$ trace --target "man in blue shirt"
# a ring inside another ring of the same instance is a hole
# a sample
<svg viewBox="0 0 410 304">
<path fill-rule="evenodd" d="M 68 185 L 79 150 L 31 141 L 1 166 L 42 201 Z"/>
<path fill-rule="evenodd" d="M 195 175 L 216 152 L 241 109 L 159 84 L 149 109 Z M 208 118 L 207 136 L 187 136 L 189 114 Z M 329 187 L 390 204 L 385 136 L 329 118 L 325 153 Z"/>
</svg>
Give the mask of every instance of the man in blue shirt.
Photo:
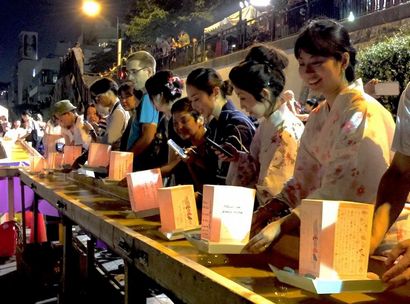
<svg viewBox="0 0 410 304">
<path fill-rule="evenodd" d="M 134 153 L 134 170 L 141 170 L 150 168 L 150 160 L 145 156 L 149 153 L 149 149 L 155 137 L 157 129 L 158 117 L 158 113 L 146 92 L 145 83 L 148 78 L 155 74 L 156 62 L 152 55 L 145 51 L 139 51 L 130 55 L 127 59 L 126 64 L 129 82 L 124 83 L 119 90 L 119 94 L 122 105 L 126 111 L 130 111 L 131 115 L 127 128 L 123 136 L 121 146 L 121 150 L 132 152 Z"/>
</svg>

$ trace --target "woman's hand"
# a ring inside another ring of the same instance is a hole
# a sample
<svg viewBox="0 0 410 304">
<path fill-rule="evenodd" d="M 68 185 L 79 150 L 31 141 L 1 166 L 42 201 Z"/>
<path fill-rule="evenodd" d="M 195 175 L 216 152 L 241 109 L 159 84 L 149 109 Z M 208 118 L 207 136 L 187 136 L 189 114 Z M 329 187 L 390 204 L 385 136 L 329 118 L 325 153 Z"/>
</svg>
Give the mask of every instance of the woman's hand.
<svg viewBox="0 0 410 304">
<path fill-rule="evenodd" d="M 252 220 L 252 233 L 254 234 L 258 232 L 268 225 L 269 222 L 276 218 L 282 217 L 288 213 L 289 207 L 284 203 L 276 198 L 272 198 L 269 202 L 262 206 L 261 206 L 254 212 Z"/>
<path fill-rule="evenodd" d="M 220 160 L 230 162 L 237 162 L 239 159 L 240 151 L 237 150 L 233 145 L 229 143 L 225 143 L 220 146 L 232 155 L 232 157 L 227 156 L 227 155 L 220 151 L 213 148 L 212 148 Z"/>
<path fill-rule="evenodd" d="M 377 99 L 378 98 L 381 96 L 376 95 L 375 90 L 376 92 L 375 88 L 376 84 L 380 83 L 380 80 L 376 79 L 371 79 L 371 80 L 367 82 L 364 86 L 364 92 Z"/>
<path fill-rule="evenodd" d="M 197 154 L 196 150 L 194 150 L 198 147 L 194 146 L 192 146 L 185 149 L 184 149 L 187 156 L 186 158 L 182 158 L 177 154 L 179 158 L 183 161 L 188 164 L 190 164 L 195 161 Z"/>
<path fill-rule="evenodd" d="M 272 243 L 275 240 L 280 236 L 281 232 L 281 221 L 279 220 L 273 222 L 269 224 L 264 228 L 250 240 L 243 250 L 245 252 L 256 253 L 260 253 L 266 250 Z"/>
<path fill-rule="evenodd" d="M 125 187 L 129 186 L 128 185 L 127 183 L 127 179 L 126 177 L 124 178 L 118 182 L 118 186 Z"/>
<path fill-rule="evenodd" d="M 399 243 L 391 250 L 385 263 L 388 270 L 383 274 L 382 279 L 385 282 L 391 287 L 395 287 L 406 284 L 410 279 L 410 239 Z"/>
</svg>

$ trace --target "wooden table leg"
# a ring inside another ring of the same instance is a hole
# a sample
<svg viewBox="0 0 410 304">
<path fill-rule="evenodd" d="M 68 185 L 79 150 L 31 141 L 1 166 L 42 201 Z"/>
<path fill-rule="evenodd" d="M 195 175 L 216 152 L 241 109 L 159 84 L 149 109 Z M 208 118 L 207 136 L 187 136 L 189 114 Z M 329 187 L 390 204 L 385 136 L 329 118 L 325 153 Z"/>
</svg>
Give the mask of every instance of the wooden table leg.
<svg viewBox="0 0 410 304">
<path fill-rule="evenodd" d="M 73 295 L 72 284 L 73 286 L 73 277 L 72 273 L 73 269 L 72 261 L 73 257 L 72 232 L 72 228 L 73 224 L 67 217 L 63 217 L 64 236 L 63 257 L 63 263 L 62 284 L 61 293 L 59 296 L 59 303 L 62 304 L 68 303 L 72 303 L 71 298 Z"/>
<path fill-rule="evenodd" d="M 15 200 L 14 191 L 14 177 L 8 177 L 8 208 L 9 220 L 14 220 L 15 213 L 14 198 Z"/>
<path fill-rule="evenodd" d="M 95 242 L 96 240 L 94 236 L 91 236 L 91 239 L 87 241 L 87 273 L 86 275 L 88 282 L 91 282 L 93 278 L 93 274 L 95 270 Z"/>
<path fill-rule="evenodd" d="M 22 233 L 23 247 L 25 247 L 27 239 L 26 234 L 26 227 L 25 208 L 25 194 L 24 189 L 25 185 L 24 183 L 20 181 L 21 193 L 21 206 L 22 212 L 21 210 L 22 216 Z"/>
<path fill-rule="evenodd" d="M 146 298 L 152 296 L 150 290 L 153 285 L 153 281 L 140 271 L 133 265 L 128 261 L 124 260 L 125 265 L 125 299 L 124 304 L 139 303 L 146 303 Z"/>
<path fill-rule="evenodd" d="M 33 237 L 34 243 L 35 243 L 39 242 L 38 235 L 38 230 L 39 232 L 38 225 L 38 214 L 39 214 L 38 210 L 39 196 L 35 193 L 34 192 L 33 210 L 33 231 L 30 233 L 34 233 L 34 239 Z"/>
</svg>

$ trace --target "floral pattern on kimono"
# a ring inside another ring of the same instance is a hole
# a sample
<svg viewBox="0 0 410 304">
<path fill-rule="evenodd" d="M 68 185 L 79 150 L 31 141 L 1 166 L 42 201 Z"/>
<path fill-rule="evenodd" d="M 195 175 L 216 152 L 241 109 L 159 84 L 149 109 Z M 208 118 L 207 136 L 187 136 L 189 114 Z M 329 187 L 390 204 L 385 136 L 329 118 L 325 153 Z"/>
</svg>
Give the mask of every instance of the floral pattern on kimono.
<svg viewBox="0 0 410 304">
<path fill-rule="evenodd" d="M 294 176 L 290 179 L 277 197 L 293 208 L 298 206 L 303 198 L 338 200 L 373 203 L 376 197 L 379 181 L 389 165 L 393 155 L 390 149 L 395 127 L 391 114 L 373 98 L 363 92 L 360 79 L 345 89 L 337 96 L 331 109 L 325 101 L 311 113 L 303 134 L 296 162 Z"/>
<path fill-rule="evenodd" d="M 284 104 L 267 119 L 264 119 L 257 130 L 250 147 L 250 153 L 240 153 L 239 161 L 230 163 L 230 183 L 234 185 L 250 187 L 256 187 L 258 202 L 263 205 L 268 199 L 279 193 L 288 179 L 292 177 L 300 138 L 301 138 L 304 128 L 303 124 Z"/>
</svg>

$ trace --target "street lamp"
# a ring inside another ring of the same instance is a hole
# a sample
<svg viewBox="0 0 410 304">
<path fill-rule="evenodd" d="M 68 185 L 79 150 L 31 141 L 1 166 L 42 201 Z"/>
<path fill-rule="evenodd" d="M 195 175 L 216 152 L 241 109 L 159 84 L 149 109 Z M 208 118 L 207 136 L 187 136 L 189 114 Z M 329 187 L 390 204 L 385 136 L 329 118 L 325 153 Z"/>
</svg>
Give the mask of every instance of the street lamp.
<svg viewBox="0 0 410 304">
<path fill-rule="evenodd" d="M 91 17 L 95 17 L 96 16 L 100 13 L 101 9 L 101 5 L 98 2 L 94 1 L 84 1 L 82 7 L 83 13 Z"/>
<path fill-rule="evenodd" d="M 83 0 L 82 10 L 84 14 L 91 17 L 95 17 L 99 14 L 101 10 L 101 6 L 99 2 L 91 0 L 85 0 L 84 2 Z M 117 15 L 116 22 L 116 27 L 117 49 L 117 66 L 121 66 L 122 50 L 122 41 L 120 33 L 120 28 L 119 19 Z"/>
<path fill-rule="evenodd" d="M 349 22 L 353 22 L 355 19 L 354 13 L 351 11 L 350 12 L 347 19 Z"/>
<path fill-rule="evenodd" d="M 239 43 L 242 48 L 244 48 L 245 40 L 243 30 L 243 26 L 242 22 L 243 22 L 242 14 L 242 10 L 250 5 L 250 2 L 248 1 L 240 1 L 239 4 L 240 7 L 239 12 L 239 19 L 238 23 L 239 27 Z"/>
<path fill-rule="evenodd" d="M 270 5 L 271 4 L 271 0 L 250 0 L 250 4 L 255 7 L 266 7 Z"/>
</svg>

